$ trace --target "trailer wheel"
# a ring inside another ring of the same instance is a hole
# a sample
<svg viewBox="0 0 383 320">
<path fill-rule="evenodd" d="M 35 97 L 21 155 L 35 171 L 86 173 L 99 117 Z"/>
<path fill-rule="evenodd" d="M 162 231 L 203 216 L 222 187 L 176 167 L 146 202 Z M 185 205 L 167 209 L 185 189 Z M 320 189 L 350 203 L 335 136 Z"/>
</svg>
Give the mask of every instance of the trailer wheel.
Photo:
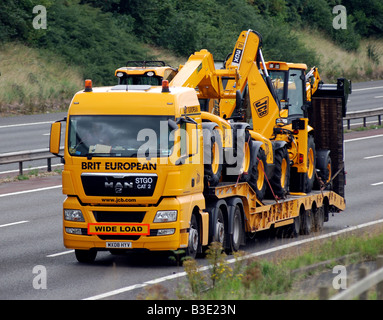
<svg viewBox="0 0 383 320">
<path fill-rule="evenodd" d="M 293 223 L 289 225 L 283 226 L 276 229 L 275 232 L 277 238 L 297 238 L 300 232 L 300 227 L 301 223 L 300 216 L 296 216 L 298 217 L 295 217 Z"/>
<path fill-rule="evenodd" d="M 78 262 L 83 263 L 90 263 L 94 262 L 97 255 L 97 251 L 95 249 L 85 250 L 75 249 L 75 255 Z"/>
<path fill-rule="evenodd" d="M 199 228 L 196 215 L 193 213 L 191 217 L 189 232 L 188 242 L 188 246 L 186 250 L 186 256 L 188 256 L 194 259 L 196 257 L 200 243 Z"/>
<path fill-rule="evenodd" d="M 215 186 L 218 184 L 221 177 L 222 170 L 223 156 L 223 151 L 221 138 L 219 132 L 216 130 L 208 131 L 210 130 L 203 130 L 204 146 L 204 174 L 205 182 L 211 186 Z"/>
<path fill-rule="evenodd" d="M 300 233 L 303 235 L 308 235 L 311 233 L 312 227 L 312 223 L 313 219 L 312 214 L 312 210 L 304 210 L 304 208 L 302 206 L 301 213 L 301 226 Z"/>
<path fill-rule="evenodd" d="M 228 253 L 234 252 L 239 250 L 243 236 L 244 230 L 243 231 L 242 216 L 240 206 L 236 205 L 232 221 L 232 233 L 228 235 L 229 245 L 227 249 Z"/>
<path fill-rule="evenodd" d="M 313 224 L 314 228 L 313 228 L 315 232 L 321 232 L 323 229 L 325 212 L 324 211 L 324 206 L 317 208 L 313 215 Z"/>
<path fill-rule="evenodd" d="M 290 173 L 290 161 L 288 151 L 286 147 L 276 149 L 275 154 L 275 162 L 274 160 L 275 166 L 274 173 L 270 181 L 271 187 L 273 192 L 269 191 L 271 197 L 273 193 L 280 198 L 285 198 L 289 191 Z"/>
</svg>

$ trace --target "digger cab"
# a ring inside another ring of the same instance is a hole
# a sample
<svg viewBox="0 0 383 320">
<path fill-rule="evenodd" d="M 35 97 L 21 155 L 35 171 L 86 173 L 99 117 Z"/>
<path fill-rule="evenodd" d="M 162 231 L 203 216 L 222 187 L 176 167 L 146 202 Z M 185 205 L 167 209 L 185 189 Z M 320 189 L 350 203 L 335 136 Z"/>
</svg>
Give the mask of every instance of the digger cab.
<svg viewBox="0 0 383 320">
<path fill-rule="evenodd" d="M 287 63 L 285 62 L 272 61 L 266 62 L 266 66 L 274 87 L 276 93 L 281 103 L 281 114 L 290 118 L 299 118 L 308 117 L 305 113 L 306 97 L 305 71 L 307 68 L 306 64 Z"/>
<path fill-rule="evenodd" d="M 119 68 L 115 71 L 115 75 L 118 79 L 118 85 L 141 85 L 162 86 L 162 80 L 166 80 L 171 81 L 176 74 L 177 70 L 171 67 L 166 65 L 164 61 L 128 61 L 126 67 Z"/>
</svg>

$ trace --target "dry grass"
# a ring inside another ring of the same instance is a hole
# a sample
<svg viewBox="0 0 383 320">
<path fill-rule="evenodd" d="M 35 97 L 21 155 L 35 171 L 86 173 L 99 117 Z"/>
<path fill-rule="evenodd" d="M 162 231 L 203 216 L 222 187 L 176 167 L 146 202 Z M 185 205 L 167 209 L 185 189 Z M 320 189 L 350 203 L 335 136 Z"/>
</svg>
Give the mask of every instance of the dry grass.
<svg viewBox="0 0 383 320">
<path fill-rule="evenodd" d="M 80 70 L 74 66 L 69 66 L 62 60 L 45 50 L 30 48 L 24 45 L 17 43 L 8 43 L 3 45 L 0 51 L 0 114 L 22 114 L 41 113 L 49 111 L 61 110 L 68 106 L 73 94 L 82 87 L 82 78 Z"/>
<path fill-rule="evenodd" d="M 314 32 L 307 30 L 300 30 L 297 34 L 298 38 L 309 48 L 316 52 L 320 60 L 319 71 L 324 81 L 332 81 L 339 77 L 345 77 L 351 79 L 355 82 L 380 79 L 383 78 L 383 39 L 364 39 L 360 42 L 360 46 L 357 51 L 349 52 L 341 48 L 316 31 Z"/>
</svg>

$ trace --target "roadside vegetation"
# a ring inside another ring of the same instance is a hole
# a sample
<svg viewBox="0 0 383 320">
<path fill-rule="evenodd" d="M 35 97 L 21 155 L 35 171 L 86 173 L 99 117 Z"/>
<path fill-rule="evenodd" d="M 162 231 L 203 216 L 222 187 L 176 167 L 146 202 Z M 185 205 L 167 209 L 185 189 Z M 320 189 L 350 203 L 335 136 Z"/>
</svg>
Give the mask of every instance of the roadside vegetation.
<svg viewBox="0 0 383 320">
<path fill-rule="evenodd" d="M 362 234 L 351 234 L 311 243 L 279 252 L 268 258 L 257 258 L 243 259 L 246 253 L 241 251 L 234 254 L 235 262 L 227 263 L 227 257 L 220 244 L 216 243 L 211 244 L 205 258 L 209 261 L 210 268 L 202 267 L 195 259 L 186 259 L 183 263 L 184 270 L 187 274 L 187 282 L 178 284 L 176 291 L 177 298 L 191 300 L 285 300 L 296 299 L 313 300 L 318 299 L 318 287 L 301 289 L 300 285 L 307 279 L 314 277 L 322 272 L 332 272 L 333 267 L 340 264 L 344 265 L 353 264 L 376 260 L 376 256 L 383 254 L 383 237 L 382 228 L 376 227 Z M 147 288 L 137 297 L 141 299 L 155 300 L 174 298 L 172 293 L 162 286 L 158 284 Z M 319 266 L 308 271 L 304 268 L 317 264 Z M 342 262 L 338 261 L 340 257 L 344 258 Z M 336 290 L 332 290 L 331 294 L 336 294 Z M 331 286 L 332 280 L 327 285 Z M 325 261 L 325 264 L 318 264 Z"/>
<path fill-rule="evenodd" d="M 20 0 L 3 0 L 0 4 L 0 114 L 5 115 L 50 112 L 65 108 L 75 92 L 81 89 L 84 78 L 91 78 L 95 85 L 115 85 L 114 70 L 130 60 L 161 59 L 176 67 L 181 64 L 195 51 L 205 48 L 212 52 L 216 59 L 225 59 L 232 49 L 240 31 L 250 28 L 260 32 L 263 38 L 263 49 L 266 60 L 280 60 L 306 63 L 309 67 L 318 66 L 324 80 L 331 81 L 340 76 L 351 78 L 354 82 L 382 78 L 383 70 L 381 59 L 383 54 L 383 4 L 378 0 L 370 0 L 368 6 L 357 0 L 347 0 L 347 29 L 333 29 L 332 23 L 335 16 L 332 12 L 334 5 L 341 4 L 341 0 L 319 0 L 315 1 L 299 0 L 200 0 L 196 1 L 176 0 Z M 44 5 L 47 10 L 47 29 L 33 29 L 32 22 L 36 15 L 33 11 L 34 5 Z"/>
</svg>

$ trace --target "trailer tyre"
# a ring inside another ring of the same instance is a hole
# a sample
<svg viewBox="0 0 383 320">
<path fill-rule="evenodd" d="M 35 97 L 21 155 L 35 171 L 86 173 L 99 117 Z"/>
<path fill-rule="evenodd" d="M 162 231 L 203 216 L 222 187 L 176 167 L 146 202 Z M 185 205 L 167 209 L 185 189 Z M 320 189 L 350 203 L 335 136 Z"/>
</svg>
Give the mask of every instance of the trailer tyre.
<svg viewBox="0 0 383 320">
<path fill-rule="evenodd" d="M 301 212 L 301 228 L 300 233 L 303 235 L 309 235 L 311 232 L 313 223 L 313 219 L 312 210 L 306 210 L 302 209 Z"/>
</svg>

